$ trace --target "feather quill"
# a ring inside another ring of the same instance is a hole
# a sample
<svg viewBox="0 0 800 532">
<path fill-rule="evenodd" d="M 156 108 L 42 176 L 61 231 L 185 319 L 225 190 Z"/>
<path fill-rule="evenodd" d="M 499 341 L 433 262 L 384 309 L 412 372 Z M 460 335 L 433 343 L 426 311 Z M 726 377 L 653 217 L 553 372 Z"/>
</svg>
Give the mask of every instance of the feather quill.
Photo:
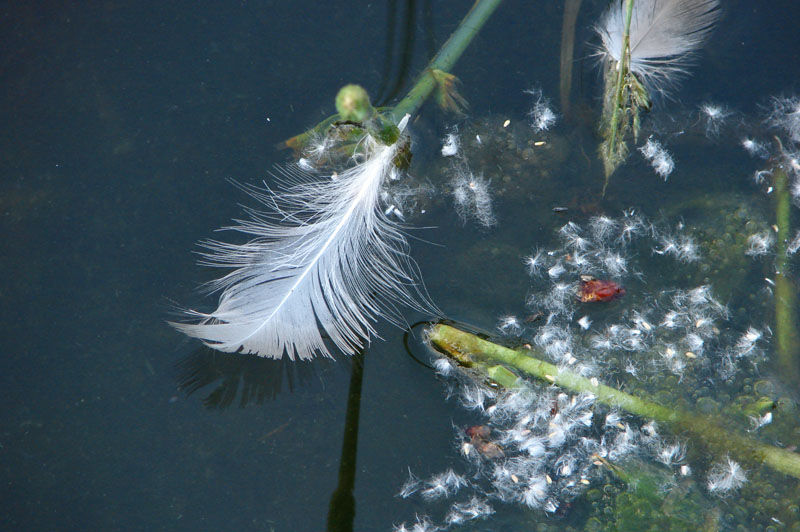
<svg viewBox="0 0 800 532">
<path fill-rule="evenodd" d="M 704 43 L 720 16 L 719 0 L 635 0 L 630 28 L 630 68 L 646 85 L 649 91 L 657 90 L 662 91 L 678 76 L 684 73 L 688 56 Z M 601 54 L 619 63 L 621 59 L 625 21 L 624 2 L 614 1 L 596 28 L 602 40 Z"/>
<path fill-rule="evenodd" d="M 379 316 L 400 323 L 397 304 L 424 310 L 434 309 L 417 280 L 417 269 L 407 252 L 407 243 L 403 234 L 385 215 L 379 205 L 382 184 L 395 170 L 393 162 L 400 142 L 385 146 L 368 134 L 363 140 L 362 160 L 350 169 L 323 182 L 311 180 L 308 175 L 298 172 L 288 175 L 295 180 L 280 194 L 252 187 L 245 188 L 255 198 L 270 207 L 271 214 L 249 209 L 250 220 L 237 220 L 238 225 L 230 228 L 255 238 L 244 244 L 232 244 L 216 241 L 206 242 L 205 264 L 232 269 L 227 275 L 211 283 L 212 290 L 221 292 L 218 308 L 207 314 L 189 310 L 190 315 L 198 319 L 197 323 L 172 323 L 177 329 L 219 351 L 251 353 L 270 358 L 310 359 L 317 353 L 331 357 L 320 328 L 341 351 L 352 355 L 376 335 L 374 323 Z M 408 120 L 407 114 L 397 127 L 402 131 Z"/>
</svg>

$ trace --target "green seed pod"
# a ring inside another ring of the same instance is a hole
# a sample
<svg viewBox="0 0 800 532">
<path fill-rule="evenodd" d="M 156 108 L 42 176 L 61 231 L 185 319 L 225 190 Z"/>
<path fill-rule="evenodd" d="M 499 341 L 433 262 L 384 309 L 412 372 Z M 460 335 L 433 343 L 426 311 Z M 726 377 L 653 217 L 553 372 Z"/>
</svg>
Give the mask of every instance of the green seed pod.
<svg viewBox="0 0 800 532">
<path fill-rule="evenodd" d="M 342 120 L 351 122 L 362 123 L 373 116 L 374 112 L 367 93 L 363 87 L 354 84 L 350 84 L 341 88 L 336 97 L 336 108 Z"/>
</svg>

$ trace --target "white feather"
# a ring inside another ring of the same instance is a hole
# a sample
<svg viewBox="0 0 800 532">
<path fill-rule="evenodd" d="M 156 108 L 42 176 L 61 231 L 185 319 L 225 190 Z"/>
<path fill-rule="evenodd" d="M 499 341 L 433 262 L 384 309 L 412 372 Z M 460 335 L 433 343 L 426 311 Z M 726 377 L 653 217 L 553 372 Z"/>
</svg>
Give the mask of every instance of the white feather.
<svg viewBox="0 0 800 532">
<path fill-rule="evenodd" d="M 215 241 L 203 243 L 211 252 L 205 255 L 207 265 L 234 269 L 230 273 L 210 284 L 213 289 L 222 291 L 217 309 L 209 314 L 190 311 L 190 315 L 199 318 L 199 323 L 174 323 L 177 329 L 219 351 L 252 353 L 271 358 L 311 358 L 317 353 L 330 357 L 320 327 L 341 351 L 352 355 L 375 335 L 374 322 L 379 316 L 400 322 L 395 303 L 428 310 L 432 308 L 415 281 L 416 267 L 407 254 L 407 243 L 402 233 L 379 208 L 381 186 L 392 170 L 398 145 L 384 146 L 368 135 L 364 140 L 364 158 L 359 164 L 323 182 L 313 182 L 305 173 L 286 174 L 296 180 L 280 194 L 254 188 L 246 188 L 251 195 L 271 208 L 273 215 L 249 209 L 250 220 L 237 220 L 239 225 L 230 228 L 256 238 L 244 244 L 231 244 Z M 407 122 L 407 117 L 399 125 L 401 131 Z"/>
<path fill-rule="evenodd" d="M 686 62 L 690 53 L 700 47 L 707 38 L 720 15 L 719 0 L 635 0 L 631 22 L 630 37 L 631 70 L 644 82 L 649 90 L 663 90 L 678 76 L 685 72 Z M 602 40 L 602 54 L 619 62 L 622 45 L 625 17 L 625 2 L 615 0 L 605 14 L 596 29 Z"/>
</svg>

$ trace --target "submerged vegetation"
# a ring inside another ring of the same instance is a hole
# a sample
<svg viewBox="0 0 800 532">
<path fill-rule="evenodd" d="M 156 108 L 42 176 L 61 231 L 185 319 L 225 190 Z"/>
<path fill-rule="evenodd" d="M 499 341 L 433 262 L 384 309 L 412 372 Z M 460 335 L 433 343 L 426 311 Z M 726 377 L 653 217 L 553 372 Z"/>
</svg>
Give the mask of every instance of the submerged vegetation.
<svg viewBox="0 0 800 532">
<path fill-rule="evenodd" d="M 534 251 L 522 261 L 533 281 L 527 309 L 544 318 L 531 324 L 509 315 L 500 318 L 498 339 L 494 342 L 440 323 L 430 328 L 429 342 L 448 356 L 434 363 L 449 389 L 486 429 L 481 446 L 494 445 L 497 450 L 490 455 L 460 434 L 455 435 L 468 464 L 462 478 L 471 479 L 460 496 L 482 494 L 484 504 L 500 499 L 554 514 L 577 497 L 590 501 L 604 500 L 585 520 L 586 530 L 636 530 L 635 517 L 650 519 L 647 524 L 674 530 L 722 529 L 734 520 L 714 500 L 735 498 L 740 513 L 735 518 L 756 527 L 797 519 L 793 512 L 763 511 L 758 496 L 771 500 L 771 508 L 793 508 L 799 482 L 780 477 L 800 478 L 800 454 L 764 442 L 762 431 L 773 435 L 796 428 L 794 398 L 781 396 L 770 380 L 753 380 L 770 361 L 770 324 L 754 324 L 751 316 L 737 316 L 717 298 L 711 285 L 692 286 L 691 282 L 709 271 L 706 255 L 719 244 L 712 224 L 696 235 L 682 224 L 671 229 L 629 210 L 619 217 L 591 216 L 584 225 L 569 221 L 555 231 L 558 246 Z M 626 297 L 599 304 L 580 297 L 585 288 L 584 272 L 619 280 L 629 288 Z M 754 260 L 746 233 L 726 250 L 741 261 Z M 720 278 L 719 283 L 732 303 L 744 296 L 741 280 Z M 732 211 L 728 219 L 717 222 L 733 231 L 742 212 Z M 658 276 L 673 269 L 663 262 L 681 265 L 675 278 Z M 757 236 L 762 229 L 748 221 L 747 229 Z M 787 488 L 779 496 L 772 487 L 777 482 Z M 727 208 L 711 202 L 702 209 Z M 611 482 L 600 492 L 592 486 Z M 504 475 L 518 479 L 503 482 Z M 713 223 L 714 215 L 701 218 Z"/>
</svg>

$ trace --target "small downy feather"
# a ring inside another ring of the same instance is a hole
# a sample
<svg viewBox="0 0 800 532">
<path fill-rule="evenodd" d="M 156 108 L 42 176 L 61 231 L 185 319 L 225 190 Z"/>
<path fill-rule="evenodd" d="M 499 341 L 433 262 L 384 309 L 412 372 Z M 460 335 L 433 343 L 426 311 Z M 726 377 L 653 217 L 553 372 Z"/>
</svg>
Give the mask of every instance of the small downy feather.
<svg viewBox="0 0 800 532">
<path fill-rule="evenodd" d="M 630 30 L 631 71 L 641 79 L 650 91 L 657 90 L 662 91 L 678 76 L 685 72 L 687 56 L 704 43 L 721 14 L 718 0 L 635 0 Z M 625 1 L 614 1 L 596 28 L 602 40 L 602 54 L 619 63 L 625 22 Z"/>
<path fill-rule="evenodd" d="M 251 353 L 270 358 L 310 359 L 317 353 L 331 357 L 320 328 L 343 353 L 353 354 L 377 334 L 373 325 L 379 316 L 400 324 L 397 305 L 426 310 L 434 309 L 417 280 L 417 268 L 408 255 L 406 239 L 398 227 L 386 217 L 379 205 L 381 186 L 395 169 L 393 162 L 399 143 L 387 147 L 368 135 L 363 140 L 362 160 L 352 168 L 321 182 L 299 171 L 286 173 L 293 181 L 279 194 L 253 187 L 244 187 L 249 194 L 270 208 L 268 213 L 248 209 L 250 220 L 237 220 L 238 225 L 230 228 L 255 238 L 244 244 L 231 244 L 218 241 L 204 241 L 206 265 L 233 269 L 228 274 L 210 284 L 213 291 L 221 291 L 218 308 L 209 314 L 189 310 L 196 323 L 172 323 L 177 329 L 219 351 Z M 398 126 L 402 132 L 408 120 L 407 115 Z"/>
</svg>

